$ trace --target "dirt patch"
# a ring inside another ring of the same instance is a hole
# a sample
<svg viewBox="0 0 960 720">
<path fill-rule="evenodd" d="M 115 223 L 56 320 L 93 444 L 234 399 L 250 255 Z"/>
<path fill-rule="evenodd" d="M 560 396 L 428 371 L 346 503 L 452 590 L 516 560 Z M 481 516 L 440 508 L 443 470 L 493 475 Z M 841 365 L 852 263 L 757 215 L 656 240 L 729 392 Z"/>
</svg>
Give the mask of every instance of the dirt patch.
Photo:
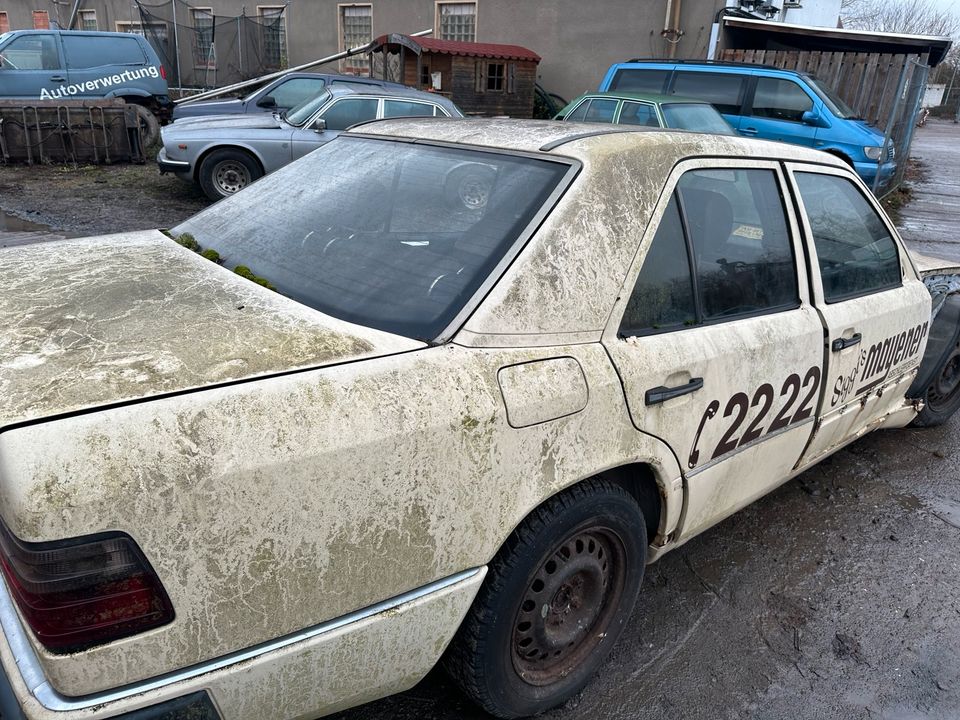
<svg viewBox="0 0 960 720">
<path fill-rule="evenodd" d="M 73 166 L 69 165 L 0 166 L 0 209 L 31 222 L 41 224 L 72 235 L 94 235 L 133 230 L 171 227 L 209 205 L 209 201 L 198 188 L 171 175 L 160 175 L 155 163 L 149 162 L 144 165 Z"/>
</svg>

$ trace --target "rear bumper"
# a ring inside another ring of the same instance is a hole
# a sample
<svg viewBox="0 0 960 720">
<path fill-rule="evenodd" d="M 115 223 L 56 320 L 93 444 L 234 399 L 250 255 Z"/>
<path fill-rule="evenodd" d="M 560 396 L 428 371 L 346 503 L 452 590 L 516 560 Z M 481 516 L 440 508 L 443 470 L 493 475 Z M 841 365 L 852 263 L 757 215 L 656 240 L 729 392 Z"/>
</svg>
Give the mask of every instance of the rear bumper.
<svg viewBox="0 0 960 720">
<path fill-rule="evenodd" d="M 30 641 L 4 585 L 0 580 L 0 716 L 5 720 L 88 720 L 119 717 L 134 720 L 172 719 L 180 717 L 216 720 L 315 717 L 367 702 L 411 687 L 431 669 L 456 631 L 480 587 L 487 568 L 467 570 L 392 599 L 253 648 L 129 686 L 82 697 L 60 696 L 44 677 Z"/>
</svg>

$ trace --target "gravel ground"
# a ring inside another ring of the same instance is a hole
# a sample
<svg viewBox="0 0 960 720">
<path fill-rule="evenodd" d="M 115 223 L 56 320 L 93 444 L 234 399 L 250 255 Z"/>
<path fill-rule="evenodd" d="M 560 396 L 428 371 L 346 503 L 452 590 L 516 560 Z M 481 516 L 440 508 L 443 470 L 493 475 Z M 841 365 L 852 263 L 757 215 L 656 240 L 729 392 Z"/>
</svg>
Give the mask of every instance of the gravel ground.
<svg viewBox="0 0 960 720">
<path fill-rule="evenodd" d="M 550 720 L 674 718 L 716 720 L 747 718 L 759 720 L 827 719 L 948 720 L 960 715 L 960 416 L 942 429 L 883 431 L 864 438 L 649 567 L 636 613 L 605 667 L 583 693 L 547 716 Z M 0 209 L 67 234 L 84 235 L 173 225 L 209 204 L 199 191 L 171 176 L 160 177 L 153 163 L 142 166 L 90 167 L 0 167 Z M 437 670 L 413 690 L 339 715 L 337 720 L 454 720 L 484 717 Z"/>
</svg>

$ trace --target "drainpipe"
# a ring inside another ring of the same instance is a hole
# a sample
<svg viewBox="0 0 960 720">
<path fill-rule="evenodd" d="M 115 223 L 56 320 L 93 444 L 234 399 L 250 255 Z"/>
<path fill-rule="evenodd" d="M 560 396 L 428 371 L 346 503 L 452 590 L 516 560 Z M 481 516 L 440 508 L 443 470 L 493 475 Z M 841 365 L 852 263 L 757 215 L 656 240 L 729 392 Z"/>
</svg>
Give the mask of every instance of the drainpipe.
<svg viewBox="0 0 960 720">
<path fill-rule="evenodd" d="M 679 27 L 680 23 L 681 0 L 667 0 L 664 27 L 660 35 L 668 42 L 668 57 L 672 59 L 676 57 L 676 46 L 684 33 Z"/>
</svg>

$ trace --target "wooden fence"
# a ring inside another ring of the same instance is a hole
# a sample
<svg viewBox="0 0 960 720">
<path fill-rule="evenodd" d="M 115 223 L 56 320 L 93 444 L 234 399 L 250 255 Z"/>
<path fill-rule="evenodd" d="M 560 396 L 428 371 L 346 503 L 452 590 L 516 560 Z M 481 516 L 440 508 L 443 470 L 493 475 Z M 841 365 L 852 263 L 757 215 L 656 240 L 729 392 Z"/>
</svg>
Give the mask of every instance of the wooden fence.
<svg viewBox="0 0 960 720">
<path fill-rule="evenodd" d="M 721 51 L 719 60 L 771 65 L 778 68 L 805 72 L 825 82 L 861 117 L 883 129 L 898 103 L 897 92 L 902 71 L 909 63 L 908 73 L 912 73 L 915 63 L 926 65 L 927 54 L 881 54 L 877 53 L 726 49 Z"/>
</svg>

